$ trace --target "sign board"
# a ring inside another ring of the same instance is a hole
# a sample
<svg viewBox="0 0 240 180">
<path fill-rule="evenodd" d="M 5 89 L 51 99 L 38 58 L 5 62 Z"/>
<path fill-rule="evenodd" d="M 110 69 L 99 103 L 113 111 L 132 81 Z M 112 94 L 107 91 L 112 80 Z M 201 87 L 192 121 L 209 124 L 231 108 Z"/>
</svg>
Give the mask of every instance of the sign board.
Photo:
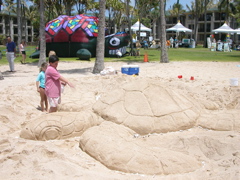
<svg viewBox="0 0 240 180">
<path fill-rule="evenodd" d="M 146 37 L 146 32 L 140 32 L 140 37 Z"/>
</svg>

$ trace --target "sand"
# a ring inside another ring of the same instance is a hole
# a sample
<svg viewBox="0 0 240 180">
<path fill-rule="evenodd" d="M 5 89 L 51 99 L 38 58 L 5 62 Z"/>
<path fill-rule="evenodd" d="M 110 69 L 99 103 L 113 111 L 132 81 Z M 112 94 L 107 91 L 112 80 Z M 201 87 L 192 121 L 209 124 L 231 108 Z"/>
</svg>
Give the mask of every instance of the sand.
<svg viewBox="0 0 240 180">
<path fill-rule="evenodd" d="M 62 98 L 62 103 L 59 111 L 66 114 L 74 112 L 91 111 L 94 104 L 105 94 L 121 88 L 122 84 L 127 82 L 142 81 L 160 84 L 164 87 L 195 101 L 197 107 L 201 108 L 200 113 L 202 122 L 192 124 L 187 128 L 170 131 L 163 133 L 153 133 L 145 135 L 138 135 L 136 145 L 141 146 L 139 150 L 148 162 L 148 152 L 153 149 L 155 153 L 161 152 L 160 160 L 164 159 L 166 163 L 173 155 L 177 157 L 176 162 L 180 163 L 187 169 L 175 166 L 174 161 L 172 166 L 158 175 L 145 170 L 151 167 L 151 160 L 149 164 L 141 163 L 141 173 L 126 172 L 124 168 L 117 168 L 106 165 L 109 161 L 99 161 L 100 157 L 95 157 L 93 146 L 80 148 L 78 143 L 82 139 L 82 147 L 86 139 L 93 135 L 98 134 L 101 128 L 110 131 L 114 129 L 126 134 L 116 124 L 110 125 L 109 121 L 96 126 L 82 135 L 58 140 L 40 141 L 21 138 L 20 134 L 23 128 L 35 119 L 48 115 L 38 110 L 40 98 L 36 88 L 35 81 L 39 70 L 36 64 L 15 64 L 16 73 L 6 72 L 10 69 L 7 65 L 0 68 L 5 80 L 0 80 L 0 92 L 1 96 L 0 107 L 0 163 L 0 179 L 78 179 L 153 179 L 176 180 L 229 179 L 234 180 L 240 179 L 240 86 L 230 86 L 230 78 L 240 78 L 240 68 L 237 62 L 173 62 L 162 64 L 157 62 L 141 63 L 132 63 L 140 66 L 139 76 L 129 76 L 121 74 L 121 66 L 127 64 L 123 62 L 111 62 L 105 63 L 105 67 L 112 67 L 118 71 L 118 75 L 95 75 L 91 73 L 94 63 L 81 61 L 75 63 L 60 61 L 58 68 L 61 74 L 76 85 L 76 90 L 66 86 Z M 109 152 L 113 149 L 121 149 L 121 144 L 117 147 L 102 143 L 101 147 L 110 147 L 104 152 L 98 150 L 95 154 Z M 130 151 L 133 146 L 123 133 L 122 148 L 127 144 Z M 113 135 L 111 140 L 113 144 L 119 140 Z M 125 158 L 119 153 L 119 161 Z M 99 135 L 99 141 L 106 136 Z M 185 158 L 190 157 L 195 161 L 192 161 Z M 189 80 L 192 75 L 195 80 Z M 177 78 L 182 74 L 182 79 Z M 134 168 L 137 163 L 132 163 Z M 205 114 L 211 114 L 210 118 Z"/>
</svg>

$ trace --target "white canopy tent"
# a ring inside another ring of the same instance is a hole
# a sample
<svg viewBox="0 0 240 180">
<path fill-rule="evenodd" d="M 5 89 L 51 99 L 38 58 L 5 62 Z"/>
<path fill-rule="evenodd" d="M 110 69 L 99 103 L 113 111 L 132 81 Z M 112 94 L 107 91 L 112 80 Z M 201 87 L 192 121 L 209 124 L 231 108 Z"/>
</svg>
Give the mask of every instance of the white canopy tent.
<svg viewBox="0 0 240 180">
<path fill-rule="evenodd" d="M 139 31 L 139 21 L 138 21 L 133 25 L 131 26 L 131 30 L 135 31 L 133 32 Z M 150 32 L 153 31 L 149 28 L 145 26 L 141 23 L 140 26 L 140 31 L 146 31 Z M 128 28 L 125 29 L 128 30 Z"/>
<path fill-rule="evenodd" d="M 178 33 L 179 32 L 192 32 L 192 30 L 188 28 L 187 28 L 184 26 L 179 22 L 177 24 L 170 28 L 166 29 L 166 31 L 173 31 Z"/>
<path fill-rule="evenodd" d="M 233 30 L 236 32 L 234 33 L 240 34 L 240 28 Z"/>
<path fill-rule="evenodd" d="M 236 33 L 236 31 L 230 27 L 229 27 L 225 22 L 222 26 L 216 29 L 212 30 L 212 32 L 217 33 L 224 33 L 231 34 Z"/>
</svg>

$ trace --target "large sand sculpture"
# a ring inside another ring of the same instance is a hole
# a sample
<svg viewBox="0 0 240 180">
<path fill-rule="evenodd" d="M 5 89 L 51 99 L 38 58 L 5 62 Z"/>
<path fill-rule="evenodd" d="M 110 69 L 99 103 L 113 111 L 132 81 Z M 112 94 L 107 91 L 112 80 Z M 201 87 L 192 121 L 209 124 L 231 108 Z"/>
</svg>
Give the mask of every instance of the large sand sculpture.
<svg viewBox="0 0 240 180">
<path fill-rule="evenodd" d="M 155 174 L 173 174 L 193 172 L 202 166 L 201 162 L 187 154 L 174 151 L 159 147 L 145 147 L 144 144 L 148 140 L 147 135 L 155 133 L 165 133 L 189 129 L 196 126 L 207 127 L 215 130 L 240 130 L 240 125 L 237 121 L 239 114 L 229 114 L 222 112 L 221 115 L 213 115 L 206 108 L 210 107 L 213 108 L 211 102 L 206 101 L 202 104 L 194 99 L 180 94 L 169 88 L 163 86 L 163 85 L 146 80 L 141 79 L 137 80 L 124 82 L 115 90 L 103 94 L 93 106 L 93 111 L 67 112 L 61 112 L 45 115 L 30 122 L 21 132 L 21 137 L 33 140 L 44 140 L 61 139 L 78 136 L 81 136 L 80 143 L 80 148 L 110 169 L 121 171 L 128 173 Z M 228 122 L 227 129 L 222 129 L 221 124 Z M 146 136 L 145 140 L 139 137 Z M 210 123 L 209 119 L 214 120 Z"/>
<path fill-rule="evenodd" d="M 35 79 L 39 71 L 37 64 L 25 64 L 15 63 L 16 73 L 8 73 L 9 65 L 1 65 L 0 69 L 5 80 L 1 80 L 0 92 L 1 96 L 0 107 L 0 169 L 1 179 L 23 179 L 27 180 L 38 179 L 66 179 L 77 180 L 81 179 L 118 180 L 144 180 L 148 179 L 167 180 L 208 180 L 212 179 L 225 180 L 234 180 L 240 178 L 240 91 L 239 86 L 231 87 L 228 79 L 239 76 L 238 62 L 200 62 L 140 63 L 136 63 L 140 68 L 139 76 L 116 75 L 102 76 L 92 74 L 93 62 L 66 62 L 60 61 L 58 68 L 61 74 L 76 85 L 76 89 L 65 87 L 59 112 L 52 114 L 43 113 L 37 109 L 40 99 L 39 95 L 36 89 Z M 106 67 L 110 66 L 119 71 L 124 62 L 104 62 Z M 194 76 L 195 80 L 190 80 L 190 76 Z M 178 75 L 182 75 L 182 79 L 178 79 Z"/>
</svg>

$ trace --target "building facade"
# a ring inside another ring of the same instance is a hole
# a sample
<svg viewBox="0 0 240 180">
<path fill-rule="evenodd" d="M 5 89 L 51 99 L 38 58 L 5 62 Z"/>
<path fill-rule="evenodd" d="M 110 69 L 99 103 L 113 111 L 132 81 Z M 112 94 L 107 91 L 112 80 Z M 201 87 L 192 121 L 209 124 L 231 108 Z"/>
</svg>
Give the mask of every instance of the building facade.
<svg viewBox="0 0 240 180">
<path fill-rule="evenodd" d="M 2 35 L 11 36 L 12 40 L 13 39 L 16 43 L 18 39 L 18 30 L 17 15 L 13 13 L 8 12 L 3 10 L 3 11 L 0 12 L 0 34 Z M 22 25 L 22 39 L 26 41 L 27 42 L 33 42 L 34 38 L 34 30 L 32 24 L 31 26 L 31 21 L 26 19 Z"/>
<path fill-rule="evenodd" d="M 206 26 L 207 24 L 206 31 L 206 37 L 208 37 L 211 35 L 213 35 L 212 30 L 218 28 L 224 24 L 225 22 L 226 13 L 225 12 L 221 12 L 216 8 L 214 9 L 210 9 L 207 11 L 206 18 Z M 180 22 L 186 27 L 192 30 L 193 30 L 192 33 L 180 33 L 180 38 L 187 38 L 191 39 L 195 37 L 194 35 L 194 15 L 188 12 L 187 12 L 180 15 Z M 198 43 L 202 44 L 204 42 L 204 38 L 205 20 L 204 15 L 201 15 L 198 20 L 198 32 L 197 39 Z M 172 16 L 168 14 L 166 16 L 166 28 L 170 28 L 176 24 L 178 20 L 177 17 Z M 238 28 L 238 24 L 237 23 L 234 19 L 230 19 L 227 23 L 230 27 L 234 29 Z M 156 39 L 160 39 L 160 23 L 161 22 L 157 21 L 155 33 Z M 226 36 L 226 34 L 220 33 L 218 34 L 214 34 L 215 39 L 218 40 L 224 40 Z M 167 40 L 168 38 L 176 36 L 176 32 L 167 32 Z M 237 41 L 239 40 L 239 36 L 235 35 L 237 34 L 233 34 L 232 33 L 231 38 L 236 40 Z"/>
</svg>

